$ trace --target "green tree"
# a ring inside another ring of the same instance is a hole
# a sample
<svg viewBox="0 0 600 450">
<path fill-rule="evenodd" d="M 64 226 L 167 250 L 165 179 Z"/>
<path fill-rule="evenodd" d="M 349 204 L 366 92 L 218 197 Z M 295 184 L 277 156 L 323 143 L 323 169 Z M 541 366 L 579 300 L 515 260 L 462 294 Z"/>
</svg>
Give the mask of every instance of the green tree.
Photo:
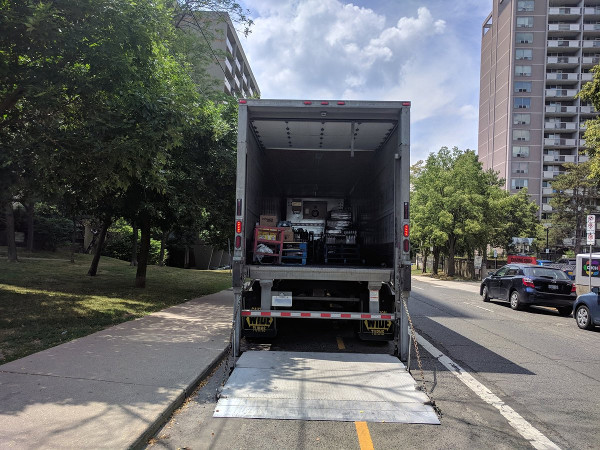
<svg viewBox="0 0 600 450">
<path fill-rule="evenodd" d="M 491 171 L 484 172 L 474 152 L 470 150 L 462 151 L 456 148 L 451 150 L 444 146 L 437 154 L 432 153 L 422 167 L 413 171 L 412 214 L 412 223 L 413 236 L 426 245 L 433 246 L 434 262 L 433 270 L 436 274 L 439 255 L 444 250 L 448 256 L 448 275 L 454 276 L 454 257 L 459 252 L 472 256 L 476 250 L 485 255 L 487 244 L 500 245 L 506 248 L 512 236 L 535 233 L 538 222 L 536 216 L 537 206 L 527 198 L 526 191 L 513 196 L 503 190 L 504 180 L 498 178 L 497 174 Z"/>
<path fill-rule="evenodd" d="M 564 164 L 565 172 L 555 178 L 552 182 L 552 186 L 554 194 L 550 201 L 553 208 L 551 219 L 552 226 L 550 230 L 550 235 L 553 242 L 562 245 L 563 239 L 574 239 L 574 247 L 575 255 L 582 252 L 582 237 L 585 232 L 585 220 L 587 214 L 597 211 L 596 203 L 598 199 L 598 179 L 592 176 L 594 162 L 590 161 L 580 164 L 568 163 Z"/>
</svg>

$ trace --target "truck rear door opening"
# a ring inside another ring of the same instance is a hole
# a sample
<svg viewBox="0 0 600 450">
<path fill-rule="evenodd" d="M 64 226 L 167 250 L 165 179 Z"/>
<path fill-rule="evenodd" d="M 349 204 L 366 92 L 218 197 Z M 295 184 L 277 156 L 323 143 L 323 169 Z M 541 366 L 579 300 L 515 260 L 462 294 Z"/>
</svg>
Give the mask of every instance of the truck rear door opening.
<svg viewBox="0 0 600 450">
<path fill-rule="evenodd" d="M 285 317 L 332 318 L 358 321 L 362 338 L 399 340 L 400 296 L 410 291 L 410 261 L 408 236 L 409 168 L 409 102 L 256 100 L 240 101 L 239 121 L 236 220 L 236 234 L 234 254 L 234 290 L 236 294 L 236 321 L 238 334 L 267 336 L 276 332 L 277 320 Z"/>
</svg>

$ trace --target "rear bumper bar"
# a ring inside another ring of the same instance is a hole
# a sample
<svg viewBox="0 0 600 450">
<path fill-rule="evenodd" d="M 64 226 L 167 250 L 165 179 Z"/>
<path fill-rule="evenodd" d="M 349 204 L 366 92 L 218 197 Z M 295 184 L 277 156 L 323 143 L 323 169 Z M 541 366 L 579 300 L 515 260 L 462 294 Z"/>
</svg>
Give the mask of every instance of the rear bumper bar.
<svg viewBox="0 0 600 450">
<path fill-rule="evenodd" d="M 391 313 L 372 314 L 368 313 L 344 312 L 326 312 L 304 311 L 274 311 L 252 310 L 241 310 L 241 317 L 263 317 L 286 318 L 336 319 L 337 320 L 395 320 L 396 318 L 395 314 Z"/>
</svg>

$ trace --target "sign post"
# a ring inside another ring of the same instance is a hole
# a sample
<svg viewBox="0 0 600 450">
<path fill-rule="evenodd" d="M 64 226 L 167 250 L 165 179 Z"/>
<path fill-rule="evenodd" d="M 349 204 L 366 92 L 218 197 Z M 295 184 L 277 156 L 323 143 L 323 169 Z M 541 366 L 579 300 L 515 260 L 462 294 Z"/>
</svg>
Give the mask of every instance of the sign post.
<svg viewBox="0 0 600 450">
<path fill-rule="evenodd" d="M 592 261 L 592 249 L 595 242 L 596 220 L 595 215 L 587 215 L 587 223 L 586 227 L 587 239 L 587 244 L 590 245 L 590 254 L 588 262 L 589 287 L 591 293 L 592 285 L 591 279 L 592 275 L 592 267 L 591 269 Z"/>
</svg>

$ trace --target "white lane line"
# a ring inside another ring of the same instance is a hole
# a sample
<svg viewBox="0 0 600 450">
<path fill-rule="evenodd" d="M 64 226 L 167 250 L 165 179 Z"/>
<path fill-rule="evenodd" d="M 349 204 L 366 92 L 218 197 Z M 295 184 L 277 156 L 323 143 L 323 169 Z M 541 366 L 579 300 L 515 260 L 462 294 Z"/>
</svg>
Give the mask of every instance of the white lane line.
<svg viewBox="0 0 600 450">
<path fill-rule="evenodd" d="M 415 289 L 419 290 L 423 290 L 425 289 L 420 287 L 414 286 L 412 287 Z"/>
<path fill-rule="evenodd" d="M 506 418 L 511 426 L 536 449 L 561 449 L 526 420 L 476 379 L 457 364 L 418 334 L 416 334 L 417 342 L 424 348 L 435 358 L 484 401 L 493 406 Z"/>
<path fill-rule="evenodd" d="M 463 304 L 466 304 L 477 308 L 491 312 L 493 312 L 493 310 L 488 309 L 471 303 L 469 302 L 463 302 Z"/>
</svg>

